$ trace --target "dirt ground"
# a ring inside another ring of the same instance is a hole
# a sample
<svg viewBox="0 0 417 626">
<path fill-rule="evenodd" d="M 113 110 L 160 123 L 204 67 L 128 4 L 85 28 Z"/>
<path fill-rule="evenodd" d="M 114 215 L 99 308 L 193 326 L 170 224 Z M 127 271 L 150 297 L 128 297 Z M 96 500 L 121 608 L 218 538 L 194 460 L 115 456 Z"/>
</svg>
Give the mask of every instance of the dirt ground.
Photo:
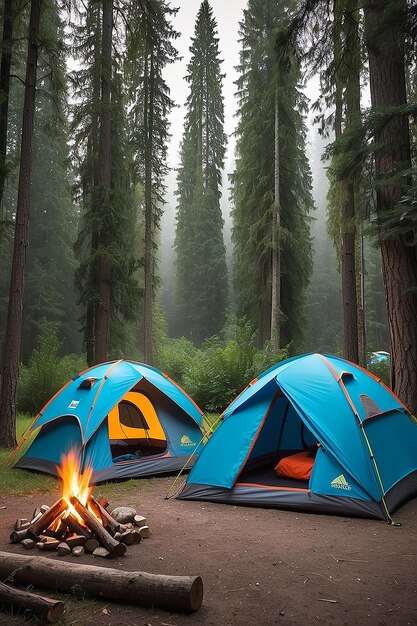
<svg viewBox="0 0 417 626">
<path fill-rule="evenodd" d="M 125 504 L 134 506 L 139 513 L 147 516 L 154 536 L 138 545 L 129 547 L 126 556 L 113 561 L 84 557 L 75 561 L 108 567 L 177 575 L 201 575 L 204 583 L 203 606 L 194 614 L 180 614 L 161 609 L 149 609 L 98 601 L 67 599 L 64 624 L 74 626 L 95 625 L 108 626 L 179 626 L 191 624 L 230 625 L 342 624 L 403 626 L 417 624 L 417 498 L 398 510 L 394 518 L 402 523 L 402 527 L 392 527 L 380 521 L 206 503 L 164 499 L 173 478 L 161 478 L 146 482 L 145 489 L 138 480 L 137 494 L 125 496 L 123 502 L 110 501 L 111 506 Z M 0 551 L 25 553 L 22 547 L 9 544 L 9 534 L 16 517 L 26 517 L 37 505 L 53 503 L 54 497 L 0 498 Z M 23 624 L 25 618 L 0 612 L 0 624 Z M 100 493 L 106 494 L 104 485 Z"/>
</svg>

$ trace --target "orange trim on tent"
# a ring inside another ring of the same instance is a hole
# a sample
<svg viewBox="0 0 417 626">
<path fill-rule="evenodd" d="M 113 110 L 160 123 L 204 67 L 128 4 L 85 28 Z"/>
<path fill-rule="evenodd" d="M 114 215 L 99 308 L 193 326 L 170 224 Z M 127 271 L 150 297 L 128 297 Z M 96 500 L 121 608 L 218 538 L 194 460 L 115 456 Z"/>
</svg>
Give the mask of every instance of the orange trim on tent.
<svg viewBox="0 0 417 626">
<path fill-rule="evenodd" d="M 237 483 L 233 486 L 238 487 L 238 486 L 249 487 L 254 487 L 271 490 L 286 491 L 292 491 L 308 493 L 310 492 L 310 489 L 299 488 L 283 487 L 271 486 L 258 484 L 256 483 Z"/>
<path fill-rule="evenodd" d="M 259 379 L 255 379 L 252 381 L 243 389 L 241 391 L 229 404 L 223 412 L 221 413 L 220 418 L 223 418 L 225 413 L 226 413 L 229 408 L 252 384 L 253 384 Z"/>
<path fill-rule="evenodd" d="M 410 414 L 412 413 L 408 408 L 394 392 L 394 391 L 387 386 L 381 379 L 371 372 L 365 368 L 358 364 L 348 360 L 349 359 L 343 359 L 362 371 L 367 374 L 386 389 L 403 407 Z M 323 355 L 318 354 L 318 356 L 325 360 L 329 367 L 333 369 L 331 365 Z M 336 372 L 337 379 L 338 377 Z"/>
<path fill-rule="evenodd" d="M 177 383 L 168 375 L 164 372 L 162 372 L 163 376 L 168 380 L 183 393 L 192 403 L 202 416 L 204 413 L 189 394 Z M 190 417 L 192 417 L 191 414 Z"/>
</svg>

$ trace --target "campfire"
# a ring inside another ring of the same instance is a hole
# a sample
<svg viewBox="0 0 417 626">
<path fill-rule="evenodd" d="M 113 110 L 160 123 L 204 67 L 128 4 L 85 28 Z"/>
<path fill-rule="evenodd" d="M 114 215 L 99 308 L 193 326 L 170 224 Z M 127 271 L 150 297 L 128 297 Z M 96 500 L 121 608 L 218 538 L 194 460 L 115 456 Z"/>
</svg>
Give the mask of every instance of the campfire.
<svg viewBox="0 0 417 626">
<path fill-rule="evenodd" d="M 149 537 L 150 533 L 145 517 L 138 515 L 135 510 L 127 507 L 119 507 L 109 513 L 107 500 L 103 497 L 97 500 L 93 497 L 90 483 L 93 469 L 87 466 L 81 474 L 79 459 L 76 451 L 72 450 L 62 458 L 61 466 L 57 467 L 62 483 L 62 497 L 50 506 L 44 505 L 35 511 L 31 520 L 18 518 L 10 538 L 13 543 L 20 543 L 27 549 L 36 548 L 43 551 L 57 551 L 60 556 L 71 554 L 81 557 L 85 552 L 102 557 L 119 557 L 125 553 L 128 545 L 141 542 L 143 538 Z"/>
</svg>

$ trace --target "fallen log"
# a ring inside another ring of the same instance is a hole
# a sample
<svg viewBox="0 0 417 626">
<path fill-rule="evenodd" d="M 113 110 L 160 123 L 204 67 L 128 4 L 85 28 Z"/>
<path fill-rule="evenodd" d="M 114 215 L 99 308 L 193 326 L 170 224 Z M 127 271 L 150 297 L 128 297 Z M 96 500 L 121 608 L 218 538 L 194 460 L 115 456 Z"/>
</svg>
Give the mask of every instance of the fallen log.
<svg viewBox="0 0 417 626">
<path fill-rule="evenodd" d="M 23 590 L 16 589 L 0 582 L 0 606 L 17 608 L 25 611 L 29 611 L 44 623 L 53 623 L 59 620 L 64 610 L 65 606 L 64 602 L 43 597 L 33 593 Z"/>
<path fill-rule="evenodd" d="M 175 610 L 193 612 L 200 608 L 203 596 L 203 583 L 200 576 L 176 576 L 160 575 L 137 571 L 131 572 L 101 567 L 68 562 L 61 562 L 38 556 L 33 557 L 24 555 L 0 552 L 0 579 L 4 579 L 11 575 L 17 583 L 25 585 L 33 584 L 39 587 L 70 593 L 75 588 L 88 595 L 108 600 L 143 606 L 155 605 Z"/>
</svg>

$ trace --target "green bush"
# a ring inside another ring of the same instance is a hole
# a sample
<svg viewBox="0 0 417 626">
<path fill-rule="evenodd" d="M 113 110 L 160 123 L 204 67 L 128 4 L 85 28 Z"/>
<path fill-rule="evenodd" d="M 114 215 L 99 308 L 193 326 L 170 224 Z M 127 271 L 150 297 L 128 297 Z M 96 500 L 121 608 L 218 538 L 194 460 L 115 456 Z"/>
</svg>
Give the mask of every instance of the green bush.
<svg viewBox="0 0 417 626">
<path fill-rule="evenodd" d="M 21 366 L 17 390 L 17 406 L 19 411 L 25 413 L 36 414 L 42 407 L 67 381 L 86 367 L 85 358 L 74 354 L 60 357 L 59 352 L 61 346 L 58 336 L 59 323 L 42 320 L 40 333 L 37 346 L 32 353 L 27 366 Z"/>
<path fill-rule="evenodd" d="M 158 344 L 155 353 L 155 366 L 162 371 L 168 374 L 179 385 L 184 386 L 184 380 L 186 372 L 194 358 L 196 357 L 198 350 L 191 341 L 184 338 L 176 339 L 170 339 L 165 336 Z"/>
<path fill-rule="evenodd" d="M 368 364 L 368 370 L 383 381 L 387 386 L 390 386 L 390 359 L 385 359 L 378 362 L 372 362 Z"/>
<path fill-rule="evenodd" d="M 223 342 L 219 337 L 213 337 L 205 341 L 202 347 L 198 349 L 190 342 L 184 339 L 164 339 L 158 348 L 157 353 L 156 366 L 168 374 L 185 389 L 202 409 L 207 412 L 218 413 L 225 409 L 235 396 L 255 377 L 272 365 L 278 362 L 287 356 L 286 350 L 273 354 L 267 345 L 262 351 L 256 347 L 255 336 L 249 323 L 241 319 L 236 326 L 233 338 Z"/>
</svg>

